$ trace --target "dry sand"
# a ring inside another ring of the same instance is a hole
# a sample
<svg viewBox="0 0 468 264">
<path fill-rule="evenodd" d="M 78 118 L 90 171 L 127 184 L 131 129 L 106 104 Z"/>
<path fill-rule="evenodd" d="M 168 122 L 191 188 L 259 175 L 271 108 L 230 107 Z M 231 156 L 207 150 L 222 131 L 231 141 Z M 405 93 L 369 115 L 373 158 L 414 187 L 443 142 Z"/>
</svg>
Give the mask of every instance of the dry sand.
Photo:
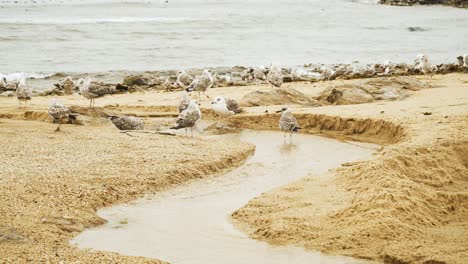
<svg viewBox="0 0 468 264">
<path fill-rule="evenodd" d="M 299 182 L 271 191 L 255 199 L 233 214 L 234 222 L 254 238 L 281 244 L 295 244 L 333 254 L 341 254 L 393 263 L 467 263 L 468 257 L 468 75 L 452 74 L 434 77 L 433 88 L 410 92 L 410 97 L 402 101 L 380 102 L 368 104 L 313 107 L 293 106 L 304 133 L 320 133 L 335 137 L 346 137 L 383 144 L 382 150 L 371 160 L 345 166 L 326 175 L 309 175 Z M 253 150 L 251 145 L 234 142 L 139 134 L 134 138 L 120 133 L 102 118 L 85 118 L 85 126 L 65 125 L 62 133 L 54 133 L 46 112 L 50 97 L 34 97 L 28 110 L 19 109 L 15 98 L 0 98 L 0 158 L 1 162 L 0 181 L 0 256 L 7 262 L 56 262 L 60 260 L 92 262 L 137 262 L 152 261 L 144 258 L 126 257 L 111 253 L 79 250 L 68 245 L 68 240 L 84 228 L 102 223 L 95 213 L 98 208 L 128 201 L 191 179 L 213 174 L 242 162 Z M 148 117 L 155 116 L 174 116 L 179 93 L 148 92 L 107 97 L 95 100 L 105 110 Z M 229 119 L 229 125 L 259 129 L 277 129 L 278 115 L 263 113 L 268 109 L 270 113 L 279 106 L 244 108 L 246 113 Z M 292 83 L 284 85 L 308 95 L 316 95 L 334 85 L 358 82 L 341 80 L 314 84 Z M 267 85 L 210 89 L 209 96 L 226 95 L 236 100 L 255 90 L 269 91 Z M 88 101 L 77 95 L 59 98 L 64 103 L 86 106 Z M 209 107 L 206 100 L 202 107 Z M 208 110 L 204 116 L 212 116 Z"/>
</svg>

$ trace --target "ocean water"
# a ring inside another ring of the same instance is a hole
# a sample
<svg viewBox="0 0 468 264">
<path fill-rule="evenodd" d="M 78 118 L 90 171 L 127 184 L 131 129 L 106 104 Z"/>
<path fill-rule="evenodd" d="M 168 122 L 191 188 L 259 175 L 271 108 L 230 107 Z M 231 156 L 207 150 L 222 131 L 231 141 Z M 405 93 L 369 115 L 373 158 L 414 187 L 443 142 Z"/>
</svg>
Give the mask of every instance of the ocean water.
<svg viewBox="0 0 468 264">
<path fill-rule="evenodd" d="M 468 51 L 468 10 L 438 6 L 397 7 L 380 5 L 372 1 L 320 0 L 247 0 L 173 0 L 165 1 L 69 0 L 58 1 L 52 0 L 0 0 L 0 73 L 25 72 L 31 74 L 45 74 L 59 72 L 87 73 L 125 70 L 138 71 L 242 65 L 246 66 L 265 65 L 273 63 L 285 66 L 301 65 L 307 63 L 347 63 L 358 60 L 363 63 L 382 62 L 387 59 L 397 62 L 411 62 L 417 53 L 426 53 L 433 62 L 455 62 L 455 57 Z M 410 31 L 407 27 L 420 27 L 423 31 Z"/>
</svg>

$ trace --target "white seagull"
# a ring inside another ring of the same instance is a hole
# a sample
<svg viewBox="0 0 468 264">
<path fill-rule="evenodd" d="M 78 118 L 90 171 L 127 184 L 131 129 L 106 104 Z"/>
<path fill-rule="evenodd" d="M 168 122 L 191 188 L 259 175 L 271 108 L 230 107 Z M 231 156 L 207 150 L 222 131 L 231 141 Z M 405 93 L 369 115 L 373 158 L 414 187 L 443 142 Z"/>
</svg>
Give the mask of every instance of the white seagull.
<svg viewBox="0 0 468 264">
<path fill-rule="evenodd" d="M 427 55 L 423 54 L 418 54 L 414 62 L 415 64 L 415 68 L 419 69 L 419 71 L 423 73 L 426 80 L 426 75 L 427 75 L 431 76 L 430 77 L 432 81 L 432 75 L 429 75 L 430 74 L 434 72 L 437 69 L 436 66 L 432 66 L 430 63 L 428 58 Z"/>
<path fill-rule="evenodd" d="M 202 75 L 198 76 L 197 75 L 187 89 L 191 92 L 192 91 L 198 91 L 199 93 L 199 101 L 201 98 L 201 93 L 203 93 L 207 98 L 211 98 L 209 96 L 205 94 L 206 91 L 212 86 L 214 81 L 210 71 L 211 70 L 205 69 L 202 74 Z"/>
<path fill-rule="evenodd" d="M 184 128 L 187 136 L 187 128 L 191 128 L 191 135 L 193 138 L 193 128 L 201 119 L 201 112 L 199 108 L 198 109 L 198 104 L 195 100 L 191 100 L 187 109 L 186 109 L 180 113 L 176 121 L 176 126 L 169 128 L 172 129 L 179 129 Z"/>
<path fill-rule="evenodd" d="M 212 103 L 212 108 L 218 115 L 223 116 L 230 116 L 241 112 L 241 111 L 238 104 L 235 100 L 227 98 L 221 96 L 217 96 Z"/>
<path fill-rule="evenodd" d="M 292 141 L 292 133 L 294 132 L 298 132 L 300 128 L 298 123 L 296 119 L 292 114 L 290 108 L 286 107 L 278 111 L 275 111 L 278 113 L 282 112 L 281 119 L 280 117 L 279 123 L 279 127 L 284 133 L 284 140 L 286 140 L 286 132 L 290 132 L 290 144 Z"/>
<path fill-rule="evenodd" d="M 464 67 L 468 67 L 468 54 L 464 54 L 463 57 L 463 65 Z"/>
<path fill-rule="evenodd" d="M 49 105 L 48 112 L 49 116 L 53 119 L 53 123 L 59 122 L 59 125 L 55 131 L 57 132 L 60 131 L 60 128 L 63 122 L 72 119 L 76 119 L 76 115 L 71 113 L 71 111 L 65 106 L 57 103 L 57 101 L 55 98 L 51 100 L 51 104 Z"/>
<path fill-rule="evenodd" d="M 267 81 L 273 86 L 271 87 L 276 87 L 280 88 L 283 83 L 283 77 L 282 73 L 281 68 L 275 65 L 271 65 L 267 76 Z"/>
</svg>

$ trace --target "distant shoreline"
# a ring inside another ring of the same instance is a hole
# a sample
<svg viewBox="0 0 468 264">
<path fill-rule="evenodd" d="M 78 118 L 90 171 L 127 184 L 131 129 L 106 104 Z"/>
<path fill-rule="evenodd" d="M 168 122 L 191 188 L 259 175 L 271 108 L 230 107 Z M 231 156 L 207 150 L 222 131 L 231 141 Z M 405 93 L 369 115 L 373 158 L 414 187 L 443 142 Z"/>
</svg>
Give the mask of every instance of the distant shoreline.
<svg viewBox="0 0 468 264">
<path fill-rule="evenodd" d="M 379 3 L 382 4 L 390 5 L 403 6 L 424 5 L 440 5 L 451 6 L 461 8 L 468 8 L 468 0 L 380 0 Z"/>
</svg>

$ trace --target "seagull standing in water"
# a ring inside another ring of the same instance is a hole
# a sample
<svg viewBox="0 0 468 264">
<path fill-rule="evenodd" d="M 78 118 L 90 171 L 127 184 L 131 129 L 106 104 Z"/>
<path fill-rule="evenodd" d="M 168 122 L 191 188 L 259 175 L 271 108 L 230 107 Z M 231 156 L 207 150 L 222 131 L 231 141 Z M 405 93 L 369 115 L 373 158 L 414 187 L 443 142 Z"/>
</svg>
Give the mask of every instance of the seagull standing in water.
<svg viewBox="0 0 468 264">
<path fill-rule="evenodd" d="M 196 76 L 194 80 L 192 82 L 187 89 L 191 92 L 192 91 L 198 91 L 199 93 L 199 101 L 201 98 L 201 93 L 203 93 L 207 98 L 211 98 L 209 96 L 204 93 L 212 86 L 214 81 L 211 73 L 209 69 L 204 69 L 202 75 L 198 76 Z"/>
<path fill-rule="evenodd" d="M 59 122 L 59 125 L 55 131 L 55 132 L 59 132 L 61 126 L 63 122 L 72 119 L 76 119 L 76 115 L 72 114 L 70 110 L 65 106 L 57 103 L 57 100 L 54 98 L 49 106 L 48 111 L 49 116 L 53 119 L 53 123 L 58 122 Z"/>
<path fill-rule="evenodd" d="M 28 101 L 32 99 L 32 90 L 31 88 L 26 86 L 26 83 L 25 78 L 22 78 L 17 85 L 16 91 L 15 91 L 18 101 L 19 99 L 20 106 L 20 108 L 23 101 L 24 103 L 24 107 L 25 109 L 27 105 L 27 101 Z"/>
<path fill-rule="evenodd" d="M 223 116 L 231 116 L 233 115 L 241 112 L 238 104 L 235 100 L 227 98 L 221 96 L 217 96 L 212 103 L 212 108 L 218 115 Z"/>
<path fill-rule="evenodd" d="M 176 84 L 180 87 L 184 89 L 186 89 L 193 81 L 193 77 L 187 73 L 183 70 L 179 71 L 178 70 Z"/>
<path fill-rule="evenodd" d="M 292 143 L 292 133 L 294 132 L 298 132 L 300 128 L 298 123 L 296 119 L 292 114 L 290 108 L 287 107 L 275 112 L 279 113 L 282 112 L 281 119 L 280 117 L 279 123 L 279 127 L 284 133 L 284 141 L 286 141 L 286 132 L 290 132 L 290 143 Z"/>
<path fill-rule="evenodd" d="M 176 121 L 176 126 L 169 128 L 172 129 L 179 129 L 184 128 L 187 136 L 187 128 L 191 128 L 191 135 L 193 138 L 193 127 L 197 124 L 200 119 L 201 121 L 201 112 L 198 106 L 198 104 L 195 100 L 191 100 L 187 109 L 186 109 L 180 113 Z"/>
<path fill-rule="evenodd" d="M 281 68 L 275 65 L 271 65 L 267 76 L 267 80 L 272 86 L 273 87 L 271 88 L 276 87 L 280 88 L 283 83 L 283 77 L 282 73 Z"/>
</svg>

